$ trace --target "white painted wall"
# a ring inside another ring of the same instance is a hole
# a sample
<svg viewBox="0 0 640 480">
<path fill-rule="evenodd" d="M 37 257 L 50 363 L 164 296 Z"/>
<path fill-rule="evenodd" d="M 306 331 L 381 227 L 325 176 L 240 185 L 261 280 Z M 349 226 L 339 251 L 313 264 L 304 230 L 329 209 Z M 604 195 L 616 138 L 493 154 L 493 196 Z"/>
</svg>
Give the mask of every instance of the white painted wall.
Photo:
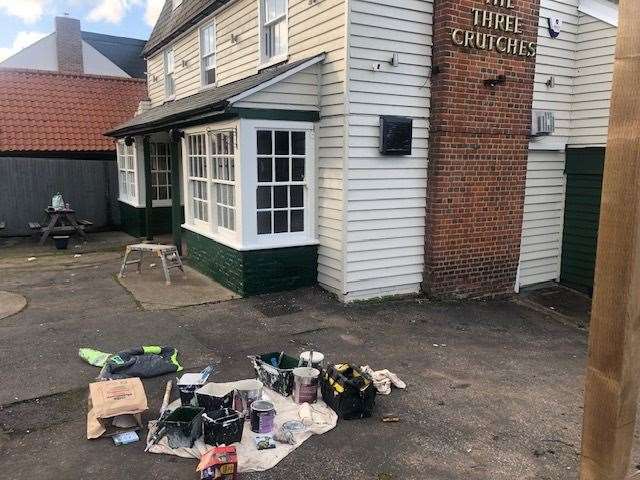
<svg viewBox="0 0 640 480">
<path fill-rule="evenodd" d="M 426 203 L 428 130 L 433 6 L 431 0 L 399 0 L 392 2 L 381 0 L 351 0 L 350 5 L 348 91 L 348 158 L 345 171 L 347 196 L 344 238 L 346 253 L 344 260 L 345 278 L 343 296 L 346 301 L 398 294 L 418 292 L 423 278 Z M 411 116 L 414 121 L 412 154 L 408 156 L 382 156 L 379 152 L 379 115 Z M 399 53 L 400 65 L 395 67 L 389 63 L 394 53 Z M 382 71 L 373 71 L 372 66 L 378 63 L 382 64 Z"/>
<path fill-rule="evenodd" d="M 609 112 L 613 75 L 613 68 L 617 31 L 617 27 L 611 25 L 584 14 L 580 12 L 576 48 L 576 75 L 574 81 L 574 92 L 572 106 L 572 128 L 569 146 L 573 147 L 606 146 L 609 120 Z"/>
<path fill-rule="evenodd" d="M 53 33 L 27 47 L 0 63 L 0 68 L 31 69 L 50 71 L 58 71 L 58 66 L 56 48 L 56 35 Z"/>
<path fill-rule="evenodd" d="M 128 74 L 88 43 L 84 41 L 82 42 L 83 52 L 84 73 L 87 74 L 107 76 L 123 77 L 130 78 L 130 75 Z"/>
<path fill-rule="evenodd" d="M 58 71 L 58 67 L 56 43 L 56 33 L 52 34 L 38 41 L 22 50 L 11 57 L 0 63 L 0 68 L 6 68 L 27 69 L 51 71 Z M 130 76 L 105 56 L 83 40 L 82 45 L 83 50 L 84 74 L 111 76 L 131 78 Z"/>
</svg>

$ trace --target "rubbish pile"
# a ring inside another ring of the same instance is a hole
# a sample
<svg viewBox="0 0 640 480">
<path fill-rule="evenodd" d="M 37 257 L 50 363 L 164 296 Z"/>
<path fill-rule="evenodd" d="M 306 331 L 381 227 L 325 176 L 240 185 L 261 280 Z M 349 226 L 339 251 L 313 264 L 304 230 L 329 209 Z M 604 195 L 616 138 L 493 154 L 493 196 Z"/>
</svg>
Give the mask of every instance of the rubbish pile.
<svg viewBox="0 0 640 480">
<path fill-rule="evenodd" d="M 335 427 L 339 418 L 346 420 L 367 418 L 373 415 L 377 393 L 388 394 L 392 385 L 400 389 L 407 387 L 397 376 L 387 370 L 375 371 L 368 366 L 358 367 L 347 363 L 327 365 L 323 354 L 316 352 L 304 352 L 297 358 L 282 352 L 273 352 L 249 357 L 257 378 L 225 383 L 208 382 L 210 376 L 216 374 L 212 366 L 199 373 L 184 373 L 175 383 L 180 398 L 170 403 L 173 381 L 167 383 L 158 419 L 149 422 L 145 451 L 156 454 L 165 454 L 200 460 L 197 469 L 202 480 L 216 479 L 235 480 L 239 473 L 269 470 L 312 436 L 324 434 Z M 93 365 L 103 368 L 98 382 L 89 385 L 89 411 L 87 417 L 87 438 L 112 437 L 115 445 L 125 445 L 139 440 L 138 432 L 143 428 L 141 416 L 148 408 L 144 387 L 140 378 L 183 371 L 177 359 L 179 353 L 171 347 L 150 347 L 146 346 L 113 355 L 89 349 L 81 349 L 80 356 Z"/>
</svg>

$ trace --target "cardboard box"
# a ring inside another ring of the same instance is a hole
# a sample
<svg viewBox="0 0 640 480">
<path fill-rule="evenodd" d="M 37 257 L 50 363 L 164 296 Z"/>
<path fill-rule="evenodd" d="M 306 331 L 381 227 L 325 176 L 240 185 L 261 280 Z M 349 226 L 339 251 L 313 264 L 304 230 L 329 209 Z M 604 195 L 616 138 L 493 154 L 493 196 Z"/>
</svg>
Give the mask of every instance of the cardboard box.
<svg viewBox="0 0 640 480">
<path fill-rule="evenodd" d="M 89 384 L 89 391 L 87 421 L 87 439 L 93 439 L 105 436 L 112 436 L 125 431 L 138 430 L 142 428 L 141 414 L 148 409 L 147 400 L 143 384 L 139 378 L 120 379 L 93 383 Z"/>
</svg>

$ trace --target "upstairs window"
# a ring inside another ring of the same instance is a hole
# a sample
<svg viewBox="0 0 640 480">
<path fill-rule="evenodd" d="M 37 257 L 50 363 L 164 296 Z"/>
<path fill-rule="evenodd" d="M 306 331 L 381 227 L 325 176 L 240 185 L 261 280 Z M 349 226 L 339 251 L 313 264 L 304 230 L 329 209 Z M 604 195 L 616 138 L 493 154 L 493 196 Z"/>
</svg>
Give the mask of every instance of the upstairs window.
<svg viewBox="0 0 640 480">
<path fill-rule="evenodd" d="M 182 3 L 183 0 L 172 0 L 173 8 L 174 10 L 179 7 Z"/>
<path fill-rule="evenodd" d="M 215 84 L 216 78 L 216 51 L 215 24 L 204 26 L 201 31 L 201 54 L 202 82 L 203 86 L 206 86 Z"/>
<path fill-rule="evenodd" d="M 288 0 L 261 0 L 261 24 L 262 57 L 263 63 L 286 58 L 288 47 L 288 27 L 287 22 Z"/>
<path fill-rule="evenodd" d="M 167 99 L 172 99 L 175 95 L 175 85 L 174 70 L 175 66 L 174 51 L 171 47 L 171 49 L 165 51 L 164 57 L 165 71 L 165 94 Z"/>
</svg>

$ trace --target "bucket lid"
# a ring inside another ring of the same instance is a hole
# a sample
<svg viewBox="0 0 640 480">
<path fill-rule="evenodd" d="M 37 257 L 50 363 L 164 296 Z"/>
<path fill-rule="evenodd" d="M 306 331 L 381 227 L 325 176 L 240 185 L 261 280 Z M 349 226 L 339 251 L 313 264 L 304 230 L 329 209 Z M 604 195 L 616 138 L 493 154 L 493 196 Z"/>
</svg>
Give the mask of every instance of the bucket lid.
<svg viewBox="0 0 640 480">
<path fill-rule="evenodd" d="M 305 351 L 300 354 L 300 357 L 303 361 L 308 362 L 310 357 L 311 357 L 311 362 L 315 364 L 320 363 L 324 360 L 325 356 L 321 352 L 313 351 L 313 356 L 311 351 Z"/>
<path fill-rule="evenodd" d="M 274 410 L 275 408 L 274 404 L 272 402 L 264 400 L 259 400 L 252 403 L 251 408 L 253 410 L 262 412 L 266 412 Z"/>
<path fill-rule="evenodd" d="M 300 367 L 293 370 L 293 372 L 294 376 L 298 377 L 309 378 L 315 378 L 319 377 L 320 373 L 321 372 L 317 369 L 309 367 Z"/>
</svg>

